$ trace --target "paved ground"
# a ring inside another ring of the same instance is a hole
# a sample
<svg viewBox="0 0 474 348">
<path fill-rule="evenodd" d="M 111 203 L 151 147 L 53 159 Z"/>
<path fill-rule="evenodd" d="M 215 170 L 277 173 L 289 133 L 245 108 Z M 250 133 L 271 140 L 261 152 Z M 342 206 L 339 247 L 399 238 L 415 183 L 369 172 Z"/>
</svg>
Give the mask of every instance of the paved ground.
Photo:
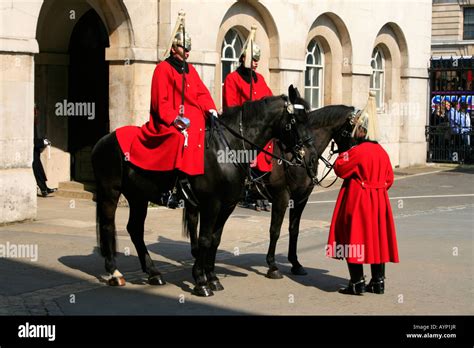
<svg viewBox="0 0 474 348">
<path fill-rule="evenodd" d="M 108 287 L 102 282 L 103 260 L 93 251 L 96 244 L 94 202 L 59 198 L 38 199 L 38 220 L 0 227 L 0 245 L 34 244 L 38 246 L 37 261 L 12 257 L 0 259 L 0 274 L 4 275 L 0 287 L 0 314 L 11 315 L 139 314 L 168 315 L 219 314 L 310 314 L 314 315 L 355 314 L 474 314 L 473 293 L 474 167 L 429 166 L 398 171 L 390 195 L 396 222 L 401 263 L 387 265 L 386 295 L 343 296 L 337 292 L 338 287 L 346 285 L 348 275 L 345 262 L 328 259 L 323 255 L 329 224 L 338 188 L 326 190 L 315 190 L 303 215 L 299 246 L 299 259 L 310 274 L 300 277 L 290 275 L 286 255 L 288 240 L 286 218 L 277 253 L 277 259 L 285 276 L 281 281 L 264 278 L 266 271 L 265 256 L 268 243 L 269 213 L 237 208 L 226 226 L 218 257 L 218 272 L 225 290 L 209 298 L 198 298 L 192 295 L 190 244 L 181 235 L 181 212 L 157 208 L 150 209 L 146 225 L 146 241 L 151 254 L 163 271 L 168 284 L 162 287 L 146 285 L 133 246 L 125 230 L 128 208 L 119 208 L 117 220 L 120 254 L 118 259 L 120 270 L 125 274 L 128 284 L 121 288 Z M 370 276 L 369 267 L 365 273 Z"/>
</svg>

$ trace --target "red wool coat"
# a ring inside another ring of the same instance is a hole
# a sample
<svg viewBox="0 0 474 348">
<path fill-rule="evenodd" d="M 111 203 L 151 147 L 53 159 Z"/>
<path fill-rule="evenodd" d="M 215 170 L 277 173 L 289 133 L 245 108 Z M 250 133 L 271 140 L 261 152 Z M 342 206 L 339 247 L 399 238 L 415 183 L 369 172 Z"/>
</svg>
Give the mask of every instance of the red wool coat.
<svg viewBox="0 0 474 348">
<path fill-rule="evenodd" d="M 338 196 L 331 224 L 328 242 L 326 249 L 327 256 L 336 258 L 345 257 L 349 263 L 359 263 L 376 264 L 390 262 L 399 262 L 395 227 L 387 190 L 391 187 L 394 180 L 394 176 L 390 160 L 386 152 L 379 144 L 371 142 L 364 142 L 339 155 L 334 165 L 335 173 L 344 180 Z M 343 257 L 340 250 L 346 250 Z"/>
<path fill-rule="evenodd" d="M 135 165 L 146 170 L 161 171 L 168 171 L 177 169 L 189 175 L 198 175 L 204 173 L 204 150 L 205 128 L 205 116 L 207 111 L 216 108 L 208 90 L 201 80 L 193 66 L 189 64 L 189 73 L 186 72 L 184 114 L 192 123 L 188 129 L 188 146 L 184 148 L 185 136 L 173 126 L 173 122 L 179 113 L 179 107 L 181 103 L 182 77 L 166 60 L 156 66 L 152 80 L 151 95 L 150 120 L 141 127 L 127 126 L 116 130 L 117 137 L 122 150 L 126 157 Z"/>
<path fill-rule="evenodd" d="M 224 82 L 223 91 L 223 101 L 224 107 L 240 106 L 245 102 L 250 100 L 250 83 L 247 83 L 240 75 L 237 70 L 229 74 L 228 74 Z M 257 77 L 257 82 L 253 81 L 252 88 L 252 101 L 259 100 L 265 97 L 274 95 L 267 85 L 262 75 L 255 72 Z M 262 152 L 257 156 L 255 168 L 263 172 L 271 171 L 272 167 L 272 157 Z M 273 141 L 269 141 L 263 149 L 273 154 Z"/>
</svg>

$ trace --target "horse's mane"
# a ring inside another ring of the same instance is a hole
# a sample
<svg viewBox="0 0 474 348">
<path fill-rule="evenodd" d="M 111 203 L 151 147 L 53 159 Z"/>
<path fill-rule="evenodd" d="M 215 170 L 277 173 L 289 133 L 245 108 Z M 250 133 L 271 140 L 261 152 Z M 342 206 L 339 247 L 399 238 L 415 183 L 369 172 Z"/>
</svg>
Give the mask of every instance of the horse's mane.
<svg viewBox="0 0 474 348">
<path fill-rule="evenodd" d="M 343 105 L 329 105 L 313 111 L 308 114 L 310 124 L 312 128 L 332 127 L 333 126 L 341 125 L 348 116 L 350 112 L 354 111 L 354 107 Z"/>
<path fill-rule="evenodd" d="M 285 96 L 269 96 L 256 101 L 246 102 L 241 106 L 230 107 L 225 109 L 224 110 L 220 118 L 229 126 L 238 126 L 239 120 L 240 119 L 239 115 L 242 109 L 244 109 L 243 117 L 244 121 L 249 118 L 254 118 L 266 111 L 265 110 L 265 105 L 272 102 L 283 98 Z M 239 129 L 234 127 L 235 130 Z"/>
</svg>

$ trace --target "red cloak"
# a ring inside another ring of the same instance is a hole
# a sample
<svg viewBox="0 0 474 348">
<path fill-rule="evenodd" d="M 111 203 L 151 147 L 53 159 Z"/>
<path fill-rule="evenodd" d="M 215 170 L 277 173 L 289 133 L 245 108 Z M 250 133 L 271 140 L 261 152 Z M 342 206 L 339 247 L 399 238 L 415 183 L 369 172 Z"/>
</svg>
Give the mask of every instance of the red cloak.
<svg viewBox="0 0 474 348">
<path fill-rule="evenodd" d="M 391 187 L 394 180 L 394 175 L 388 154 L 379 144 L 371 142 L 364 142 L 339 155 L 334 165 L 335 173 L 344 180 L 338 196 L 331 224 L 326 254 L 330 257 L 341 258 L 346 258 L 348 262 L 362 264 L 377 264 L 389 262 L 399 262 L 395 227 L 390 203 L 387 190 Z"/>
<path fill-rule="evenodd" d="M 250 100 L 250 83 L 246 82 L 240 75 L 237 70 L 229 74 L 228 74 L 225 80 L 223 90 L 223 101 L 224 107 L 229 107 L 240 106 L 245 102 Z M 273 95 L 261 74 L 255 72 L 257 77 L 257 81 L 254 80 L 252 84 L 252 100 L 254 101 L 259 100 L 265 97 Z M 257 156 L 255 168 L 263 172 L 269 172 L 272 168 L 272 157 L 262 152 Z M 263 149 L 273 154 L 273 142 L 271 139 Z"/>
<path fill-rule="evenodd" d="M 156 66 L 152 79 L 151 96 L 150 120 L 141 127 L 127 126 L 117 129 L 116 133 L 121 149 L 130 162 L 143 169 L 157 171 L 168 171 L 177 169 L 189 175 L 198 175 L 204 173 L 204 150 L 205 128 L 205 117 L 208 110 L 216 108 L 208 90 L 201 80 L 194 67 L 189 63 L 189 73 L 185 73 L 185 89 L 184 116 L 190 120 L 191 124 L 188 130 L 188 146 L 184 148 L 185 136 L 173 126 L 173 122 L 178 114 L 181 103 L 182 75 L 165 60 Z"/>
</svg>

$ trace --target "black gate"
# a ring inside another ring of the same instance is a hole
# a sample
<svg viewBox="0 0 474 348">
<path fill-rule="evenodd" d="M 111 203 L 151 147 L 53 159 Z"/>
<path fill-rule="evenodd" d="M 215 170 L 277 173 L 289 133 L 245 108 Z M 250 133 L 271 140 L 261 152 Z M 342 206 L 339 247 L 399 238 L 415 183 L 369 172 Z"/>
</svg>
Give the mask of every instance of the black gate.
<svg viewBox="0 0 474 348">
<path fill-rule="evenodd" d="M 430 62 L 429 74 L 430 78 L 430 88 L 431 110 L 428 126 L 425 131 L 428 143 L 427 162 L 474 163 L 474 134 L 473 130 L 474 110 L 474 83 L 473 79 L 474 57 L 459 57 L 457 58 L 432 58 Z"/>
</svg>

